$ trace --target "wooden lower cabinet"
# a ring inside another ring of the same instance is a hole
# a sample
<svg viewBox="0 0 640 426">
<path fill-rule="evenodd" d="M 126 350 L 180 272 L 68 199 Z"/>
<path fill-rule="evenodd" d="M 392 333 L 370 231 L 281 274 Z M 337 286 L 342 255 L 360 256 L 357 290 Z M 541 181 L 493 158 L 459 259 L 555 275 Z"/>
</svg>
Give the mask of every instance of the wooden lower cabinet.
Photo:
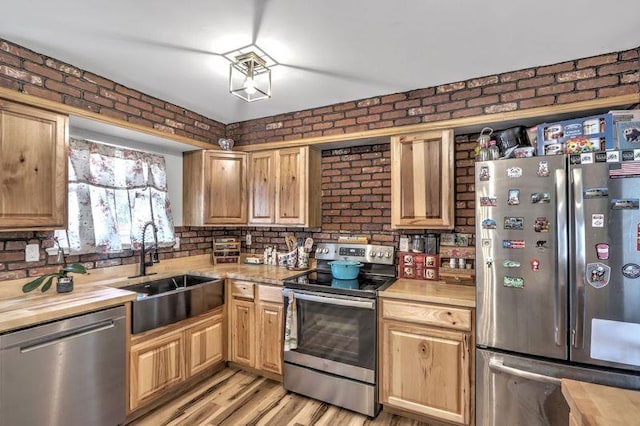
<svg viewBox="0 0 640 426">
<path fill-rule="evenodd" d="M 249 367 L 255 367 L 255 334 L 256 330 L 255 323 L 255 305 L 253 301 L 243 300 L 233 298 L 231 305 L 231 319 L 230 324 L 231 346 L 231 360 L 239 364 L 245 365 Z"/>
<path fill-rule="evenodd" d="M 230 294 L 229 300 L 229 333 L 230 361 L 242 366 L 250 367 L 258 372 L 274 374 L 278 376 L 282 376 L 283 348 L 283 333 L 284 327 L 282 287 L 258 284 L 242 281 L 230 280 L 227 294 Z"/>
<path fill-rule="evenodd" d="M 185 331 L 186 361 L 186 377 L 189 378 L 207 368 L 218 362 L 223 361 L 223 348 L 222 344 L 223 338 L 223 320 L 222 316 L 218 316 L 196 324 Z"/>
<path fill-rule="evenodd" d="M 130 355 L 130 401 L 131 409 L 134 409 L 155 397 L 168 388 L 184 380 L 185 376 L 184 360 L 184 334 L 181 330 L 138 344 L 132 345 Z"/>
<path fill-rule="evenodd" d="M 257 304 L 258 324 L 258 360 L 257 369 L 268 371 L 281 375 L 282 374 L 283 350 L 283 305 L 269 302 L 261 302 Z"/>
<path fill-rule="evenodd" d="M 467 425 L 471 423 L 473 395 L 472 388 L 473 360 L 473 342 L 471 332 L 432 326 L 383 318 L 380 327 L 381 357 L 380 370 L 381 380 L 381 404 L 426 418 L 448 423 Z M 423 315 L 413 316 L 417 321 L 435 316 L 430 315 L 429 308 L 425 306 Z M 417 303 L 407 303 L 407 308 L 411 307 L 415 310 Z M 394 301 L 395 306 L 403 303 Z"/>
<path fill-rule="evenodd" d="M 138 335 L 132 336 L 129 357 L 130 368 L 129 377 L 129 413 L 158 398 L 168 390 L 213 365 L 224 360 L 223 332 L 224 328 L 223 308 L 221 307 L 207 314 L 172 325 Z"/>
</svg>

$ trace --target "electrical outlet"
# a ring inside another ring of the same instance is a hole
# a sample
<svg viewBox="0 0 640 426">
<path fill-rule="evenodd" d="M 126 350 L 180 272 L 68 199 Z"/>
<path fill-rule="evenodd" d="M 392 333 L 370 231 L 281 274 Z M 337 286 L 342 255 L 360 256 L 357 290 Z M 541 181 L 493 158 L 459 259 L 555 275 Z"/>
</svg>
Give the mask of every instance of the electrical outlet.
<svg viewBox="0 0 640 426">
<path fill-rule="evenodd" d="M 175 237 L 175 242 L 173 248 L 173 249 L 178 250 L 180 249 L 180 237 Z"/>
<path fill-rule="evenodd" d="M 248 247 L 252 245 L 252 235 L 249 233 L 247 233 L 246 236 L 246 246 Z"/>
<path fill-rule="evenodd" d="M 39 261 L 40 255 L 40 248 L 39 244 L 27 244 L 25 250 L 25 261 L 28 262 L 35 262 Z"/>
</svg>

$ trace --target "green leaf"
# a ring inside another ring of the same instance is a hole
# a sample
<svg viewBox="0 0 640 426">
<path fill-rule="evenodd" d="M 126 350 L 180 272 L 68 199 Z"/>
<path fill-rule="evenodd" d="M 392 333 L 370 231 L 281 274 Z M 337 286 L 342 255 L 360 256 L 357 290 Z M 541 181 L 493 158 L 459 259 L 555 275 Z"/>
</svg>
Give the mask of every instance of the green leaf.
<svg viewBox="0 0 640 426">
<path fill-rule="evenodd" d="M 62 270 L 64 272 L 70 272 L 75 273 L 86 274 L 87 272 L 86 267 L 83 265 L 78 263 L 74 263 L 63 267 Z"/>
<path fill-rule="evenodd" d="M 49 277 L 49 278 L 44 285 L 43 285 L 41 290 L 43 293 L 47 291 L 51 286 L 54 279 L 57 278 L 57 275 L 53 275 Z"/>
<path fill-rule="evenodd" d="M 52 275 L 53 274 L 45 274 L 23 285 L 22 289 L 23 293 L 26 293 L 31 291 L 39 287 L 46 278 Z"/>
</svg>

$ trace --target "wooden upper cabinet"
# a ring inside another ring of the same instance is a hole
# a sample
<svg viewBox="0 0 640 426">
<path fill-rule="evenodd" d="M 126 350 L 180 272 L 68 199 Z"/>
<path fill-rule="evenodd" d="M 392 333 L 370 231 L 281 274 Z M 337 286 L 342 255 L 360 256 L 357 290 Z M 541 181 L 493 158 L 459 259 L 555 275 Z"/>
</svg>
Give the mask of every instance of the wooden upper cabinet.
<svg viewBox="0 0 640 426">
<path fill-rule="evenodd" d="M 24 229 L 47 229 L 66 228 L 67 220 L 67 174 L 68 118 L 63 115 L 23 105 L 0 100 L 0 179 L 0 231 Z"/>
<path fill-rule="evenodd" d="M 249 222 L 256 224 L 271 224 L 275 222 L 275 152 L 271 151 L 259 152 L 251 154 L 249 164 L 250 175 L 249 178 Z"/>
<path fill-rule="evenodd" d="M 208 150 L 184 153 L 183 170 L 183 225 L 188 226 L 243 224 L 247 223 L 246 183 L 247 177 L 247 154 L 236 152 L 227 152 Z"/>
<path fill-rule="evenodd" d="M 454 159 L 453 130 L 444 130 L 392 137 L 391 172 L 392 184 L 392 228 L 421 229 L 452 229 L 454 225 Z"/>
<path fill-rule="evenodd" d="M 251 154 L 250 167 L 250 179 L 249 224 L 259 224 L 301 226 L 319 226 L 321 222 L 320 199 L 320 165 L 321 155 L 319 151 L 305 147 L 258 152 Z"/>
</svg>

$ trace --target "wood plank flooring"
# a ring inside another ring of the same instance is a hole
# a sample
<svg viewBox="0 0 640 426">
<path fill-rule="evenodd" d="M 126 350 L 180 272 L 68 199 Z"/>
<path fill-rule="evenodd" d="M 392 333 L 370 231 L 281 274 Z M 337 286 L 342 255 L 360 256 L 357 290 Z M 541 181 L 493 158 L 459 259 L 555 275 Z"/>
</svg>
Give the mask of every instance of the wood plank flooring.
<svg viewBox="0 0 640 426">
<path fill-rule="evenodd" d="M 201 384 L 174 399 L 171 403 L 164 405 L 135 421 L 130 425 L 143 426 L 178 425 L 182 426 L 205 425 L 235 426 L 239 425 L 316 426 L 324 425 L 329 426 L 389 425 L 398 426 L 429 426 L 409 419 L 389 414 L 383 411 L 374 419 L 315 400 L 285 391 L 281 384 L 238 369 L 226 368 Z"/>
</svg>

